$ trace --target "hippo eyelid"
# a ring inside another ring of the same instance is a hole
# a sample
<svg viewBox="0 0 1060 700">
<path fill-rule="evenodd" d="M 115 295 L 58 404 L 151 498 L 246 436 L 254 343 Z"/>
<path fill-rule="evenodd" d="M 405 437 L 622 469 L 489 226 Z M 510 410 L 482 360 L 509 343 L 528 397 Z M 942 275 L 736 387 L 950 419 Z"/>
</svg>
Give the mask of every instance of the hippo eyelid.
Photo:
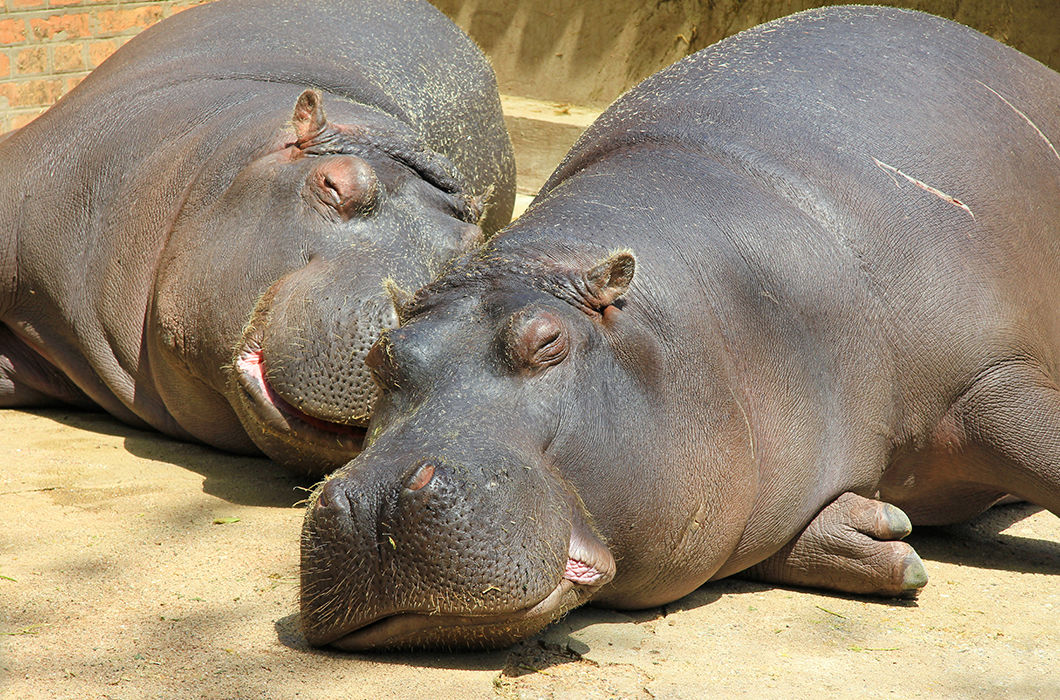
<svg viewBox="0 0 1060 700">
<path fill-rule="evenodd" d="M 534 357 L 535 364 L 550 365 L 555 364 L 565 359 L 569 351 L 569 345 L 562 330 L 558 330 L 553 337 L 540 346 Z"/>
</svg>

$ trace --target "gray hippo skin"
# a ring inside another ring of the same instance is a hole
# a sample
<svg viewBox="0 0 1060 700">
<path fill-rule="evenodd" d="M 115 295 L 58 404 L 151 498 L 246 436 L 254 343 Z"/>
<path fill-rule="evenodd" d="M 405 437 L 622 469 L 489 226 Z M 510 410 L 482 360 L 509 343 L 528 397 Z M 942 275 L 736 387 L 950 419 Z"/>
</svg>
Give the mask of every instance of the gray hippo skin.
<svg viewBox="0 0 1060 700">
<path fill-rule="evenodd" d="M 514 197 L 514 166 L 492 70 L 473 43 L 443 15 L 425 2 L 350 0 L 309 3 L 251 0 L 219 2 L 182 12 L 133 39 L 53 108 L 0 144 L 0 407 L 63 404 L 102 408 L 125 422 L 238 452 L 263 453 L 294 468 L 318 474 L 341 465 L 359 451 L 376 389 L 362 360 L 381 330 L 397 322 L 384 284 L 415 289 L 434 278 L 444 264 L 508 222 Z"/>
<path fill-rule="evenodd" d="M 772 582 L 886 596 L 911 595 L 927 582 L 923 564 L 904 538 L 913 523 L 940 524 L 971 518 L 1009 493 L 1060 512 L 1060 74 L 972 30 L 922 13 L 848 7 L 809 11 L 743 32 L 660 72 L 621 98 L 584 134 L 523 217 L 400 307 L 401 327 L 385 332 L 367 359 L 383 389 L 364 452 L 326 481 L 311 500 L 303 533 L 301 605 L 304 631 L 310 643 L 345 648 L 502 645 L 532 633 L 582 601 L 622 608 L 657 607 L 711 580 L 740 573 Z"/>
</svg>

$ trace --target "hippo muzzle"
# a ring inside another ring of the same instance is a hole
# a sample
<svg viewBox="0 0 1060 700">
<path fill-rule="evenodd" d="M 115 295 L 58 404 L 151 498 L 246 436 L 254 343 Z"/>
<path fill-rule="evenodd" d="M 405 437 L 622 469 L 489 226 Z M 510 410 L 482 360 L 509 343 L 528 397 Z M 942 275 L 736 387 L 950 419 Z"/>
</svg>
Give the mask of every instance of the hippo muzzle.
<svg viewBox="0 0 1060 700">
<path fill-rule="evenodd" d="M 286 462 L 299 464 L 305 444 L 313 448 L 303 452 L 317 470 L 330 447 L 332 467 L 341 465 L 359 451 L 378 391 L 363 360 L 380 333 L 398 324 L 393 304 L 381 289 L 360 291 L 343 288 L 330 264 L 315 259 L 304 268 L 277 281 L 260 300 L 236 350 L 232 380 L 241 404 L 239 414 L 248 433 L 270 454 L 288 454 Z"/>
<path fill-rule="evenodd" d="M 311 497 L 302 535 L 301 611 L 303 631 L 310 644 L 354 651 L 417 647 L 472 648 L 503 646 L 539 630 L 570 609 L 582 603 L 615 576 L 615 559 L 588 523 L 580 502 L 545 468 L 527 468 L 512 461 L 493 462 L 491 468 L 478 468 L 440 458 L 420 459 L 411 469 L 380 478 L 387 461 L 361 457 L 325 481 Z"/>
</svg>

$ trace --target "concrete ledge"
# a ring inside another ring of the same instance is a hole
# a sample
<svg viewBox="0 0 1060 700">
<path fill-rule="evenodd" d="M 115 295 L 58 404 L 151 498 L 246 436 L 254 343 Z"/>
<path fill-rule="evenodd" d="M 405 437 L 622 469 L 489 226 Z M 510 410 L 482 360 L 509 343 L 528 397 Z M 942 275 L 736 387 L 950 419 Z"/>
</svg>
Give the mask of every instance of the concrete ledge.
<svg viewBox="0 0 1060 700">
<path fill-rule="evenodd" d="M 600 110 L 574 105 L 532 99 L 524 97 L 502 95 L 501 100 L 507 126 L 510 132 L 516 156 L 517 178 L 517 194 L 534 196 L 579 136 L 600 114 Z M 519 209 L 517 201 L 518 214 L 526 208 Z"/>
</svg>

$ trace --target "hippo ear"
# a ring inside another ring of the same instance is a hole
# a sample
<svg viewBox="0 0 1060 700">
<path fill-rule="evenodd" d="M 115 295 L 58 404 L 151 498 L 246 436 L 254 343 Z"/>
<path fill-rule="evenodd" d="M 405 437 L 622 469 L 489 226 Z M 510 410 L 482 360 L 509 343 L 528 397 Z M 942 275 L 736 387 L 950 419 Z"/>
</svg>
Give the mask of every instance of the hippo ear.
<svg viewBox="0 0 1060 700">
<path fill-rule="evenodd" d="M 620 251 L 613 254 L 605 260 L 591 268 L 585 275 L 586 287 L 586 302 L 596 310 L 600 310 L 609 305 L 627 292 L 633 279 L 635 271 L 635 259 L 632 253 L 628 251 Z"/>
<path fill-rule="evenodd" d="M 466 196 L 466 213 L 465 220 L 473 224 L 478 224 L 485 214 L 489 201 L 495 189 L 491 184 L 485 191 L 476 196 Z"/>
<path fill-rule="evenodd" d="M 297 143 L 301 144 L 310 140 L 321 132 L 325 127 L 327 123 L 323 108 L 322 97 L 318 91 L 311 89 L 307 89 L 299 96 L 294 109 L 293 123 L 295 130 Z"/>
</svg>

